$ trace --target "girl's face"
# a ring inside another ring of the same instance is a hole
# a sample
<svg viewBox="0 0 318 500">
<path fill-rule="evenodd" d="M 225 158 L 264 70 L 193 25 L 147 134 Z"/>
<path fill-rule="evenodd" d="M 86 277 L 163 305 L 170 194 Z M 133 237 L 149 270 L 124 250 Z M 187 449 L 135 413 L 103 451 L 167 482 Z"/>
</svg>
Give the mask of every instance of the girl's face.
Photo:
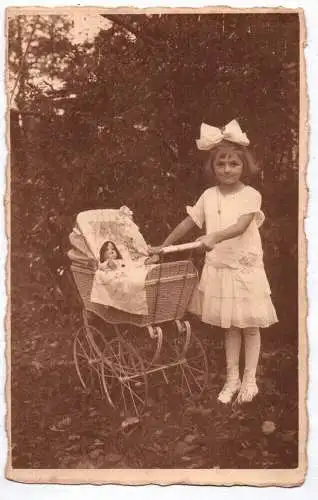
<svg viewBox="0 0 318 500">
<path fill-rule="evenodd" d="M 240 179 L 243 172 L 243 163 L 242 161 L 236 152 L 221 152 L 216 158 L 214 164 L 214 170 L 216 179 L 219 184 L 228 185 L 233 185 L 237 183 Z"/>
<path fill-rule="evenodd" d="M 105 260 L 111 259 L 116 261 L 117 255 L 116 251 L 112 243 L 108 243 L 107 247 L 104 252 L 104 256 Z"/>
</svg>

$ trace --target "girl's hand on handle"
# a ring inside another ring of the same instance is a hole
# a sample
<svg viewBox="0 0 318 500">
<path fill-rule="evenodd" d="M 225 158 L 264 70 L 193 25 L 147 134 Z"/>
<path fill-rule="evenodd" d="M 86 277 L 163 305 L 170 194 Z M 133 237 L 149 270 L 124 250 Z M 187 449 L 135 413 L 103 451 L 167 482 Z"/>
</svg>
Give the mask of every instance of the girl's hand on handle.
<svg viewBox="0 0 318 500">
<path fill-rule="evenodd" d="M 164 247 L 165 246 L 161 245 L 159 246 L 148 246 L 148 251 L 149 255 L 155 255 L 160 254 L 160 253 Z"/>
<path fill-rule="evenodd" d="M 148 251 L 149 255 L 158 254 L 162 251 L 162 249 L 168 246 L 174 245 L 176 243 L 187 234 L 190 230 L 194 228 L 195 224 L 191 218 L 191 217 L 187 216 L 169 235 L 164 241 L 164 244 L 157 246 L 151 247 L 153 246 L 148 246 Z"/>
<path fill-rule="evenodd" d="M 198 241 L 201 243 L 204 250 L 208 251 L 212 250 L 217 243 L 216 234 L 214 233 L 213 233 L 199 237 L 196 241 Z"/>
</svg>

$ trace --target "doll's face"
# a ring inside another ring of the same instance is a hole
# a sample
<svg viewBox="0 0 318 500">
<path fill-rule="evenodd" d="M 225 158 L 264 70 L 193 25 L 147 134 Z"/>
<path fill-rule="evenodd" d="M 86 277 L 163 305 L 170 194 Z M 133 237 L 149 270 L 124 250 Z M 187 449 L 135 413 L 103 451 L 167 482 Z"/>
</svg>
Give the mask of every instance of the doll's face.
<svg viewBox="0 0 318 500">
<path fill-rule="evenodd" d="M 117 258 L 117 253 L 113 244 L 112 243 L 108 243 L 106 248 L 104 251 L 104 259 L 107 260 L 116 260 Z"/>
<path fill-rule="evenodd" d="M 214 170 L 216 179 L 219 184 L 228 185 L 232 185 L 237 183 L 240 179 L 243 172 L 243 163 L 239 156 L 236 152 L 220 152 L 220 154 L 216 156 L 214 164 Z"/>
</svg>

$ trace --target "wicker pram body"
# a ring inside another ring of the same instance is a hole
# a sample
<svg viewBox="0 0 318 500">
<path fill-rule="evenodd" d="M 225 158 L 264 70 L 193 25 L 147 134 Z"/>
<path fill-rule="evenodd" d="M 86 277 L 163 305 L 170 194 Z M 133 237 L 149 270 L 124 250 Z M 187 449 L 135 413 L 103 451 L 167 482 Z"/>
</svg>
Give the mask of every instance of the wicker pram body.
<svg viewBox="0 0 318 500">
<path fill-rule="evenodd" d="M 94 271 L 73 262 L 71 268 L 75 282 L 86 310 L 95 313 L 109 323 L 119 323 L 132 324 L 138 326 L 147 326 L 166 322 L 183 318 L 195 287 L 197 283 L 197 273 L 196 269 L 191 261 L 175 261 L 177 262 L 162 263 L 153 268 L 148 272 L 145 283 L 146 294 L 148 309 L 148 315 L 133 314 L 97 303 L 91 302 L 90 298 L 90 294 L 94 277 Z"/>
</svg>

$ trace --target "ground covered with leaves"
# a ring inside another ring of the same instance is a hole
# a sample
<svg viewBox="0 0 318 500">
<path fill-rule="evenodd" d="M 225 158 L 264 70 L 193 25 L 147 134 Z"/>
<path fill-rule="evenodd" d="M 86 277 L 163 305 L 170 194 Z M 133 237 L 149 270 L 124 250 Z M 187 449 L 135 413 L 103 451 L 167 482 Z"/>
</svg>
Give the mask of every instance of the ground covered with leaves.
<svg viewBox="0 0 318 500">
<path fill-rule="evenodd" d="M 263 334 L 263 345 L 259 373 L 260 394 L 251 405 L 225 407 L 217 403 L 216 398 L 224 378 L 224 363 L 223 338 L 220 332 L 207 329 L 203 325 L 195 327 L 205 345 L 209 360 L 209 378 L 208 389 L 200 400 L 195 402 L 185 399 L 177 400 L 171 389 L 174 383 L 152 387 L 151 378 L 149 405 L 139 423 L 122 427 L 124 417 L 112 410 L 98 393 L 85 394 L 79 382 L 73 363 L 72 345 L 78 322 L 78 317 L 62 315 L 58 309 L 48 306 L 47 297 L 28 294 L 24 296 L 20 294 L 14 309 L 12 335 L 12 459 L 14 468 L 290 468 L 297 467 L 298 430 L 297 377 L 297 348 L 291 344 L 287 345 L 277 326 Z"/>
</svg>

